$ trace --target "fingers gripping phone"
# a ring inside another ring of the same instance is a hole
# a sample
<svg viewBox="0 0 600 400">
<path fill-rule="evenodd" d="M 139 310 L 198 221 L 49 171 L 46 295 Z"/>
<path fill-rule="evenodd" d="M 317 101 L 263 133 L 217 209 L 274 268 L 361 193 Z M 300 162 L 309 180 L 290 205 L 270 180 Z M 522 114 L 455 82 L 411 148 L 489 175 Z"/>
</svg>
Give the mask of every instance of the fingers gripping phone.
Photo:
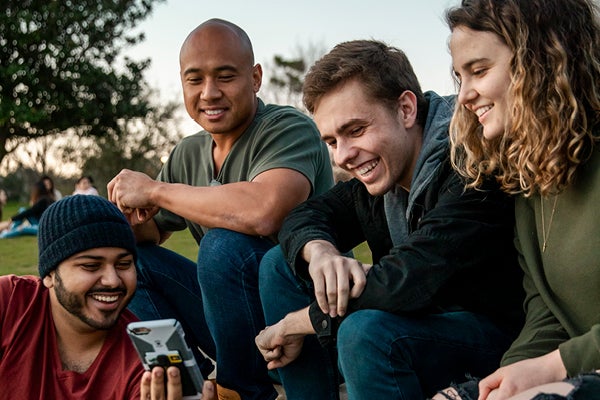
<svg viewBox="0 0 600 400">
<path fill-rule="evenodd" d="M 177 366 L 180 372 L 183 394 L 183 399 L 200 399 L 203 382 L 203 378 L 192 352 L 185 342 L 183 329 L 178 321 L 174 319 L 162 319 L 164 320 L 141 321 L 129 323 L 127 327 L 127 331 L 139 355 L 145 369 L 150 370 L 156 366 L 160 366 L 166 369 L 170 366 Z"/>
</svg>

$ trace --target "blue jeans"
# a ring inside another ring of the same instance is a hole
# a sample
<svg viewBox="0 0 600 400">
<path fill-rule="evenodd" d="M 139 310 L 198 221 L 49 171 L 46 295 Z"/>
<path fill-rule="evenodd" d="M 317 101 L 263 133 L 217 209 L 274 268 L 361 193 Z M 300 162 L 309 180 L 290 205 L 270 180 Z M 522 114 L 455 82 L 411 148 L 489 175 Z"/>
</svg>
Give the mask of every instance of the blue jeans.
<svg viewBox="0 0 600 400">
<path fill-rule="evenodd" d="M 181 322 L 186 334 L 186 339 L 192 348 L 199 347 L 218 363 L 217 382 L 224 387 L 237 391 L 243 399 L 275 399 L 277 394 L 267 373 L 266 364 L 255 345 L 254 338 L 265 325 L 258 289 L 258 267 L 263 254 L 274 245 L 270 240 L 243 234 L 224 229 L 216 228 L 208 231 L 200 243 L 197 265 L 185 258 L 167 249 L 154 245 L 138 245 L 138 289 L 129 307 L 140 319 L 175 318 Z M 204 357 L 196 353 L 199 365 Z M 203 374 L 211 371 L 205 367 Z"/>
<path fill-rule="evenodd" d="M 39 225 L 39 220 L 34 217 L 30 217 L 22 220 L 13 221 L 7 230 L 0 233 L 0 239 L 7 238 L 12 238 L 20 236 L 29 235 L 37 236 Z M 21 213 L 27 209 L 24 207 L 20 207 L 17 213 Z M 27 224 L 24 223 L 27 222 Z"/>
<path fill-rule="evenodd" d="M 137 246 L 138 258 L 136 265 L 137 271 L 137 288 L 134 296 L 128 307 L 140 320 L 148 320 L 168 318 L 175 318 L 181 323 L 185 333 L 185 340 L 194 353 L 196 359 L 205 378 L 214 370 L 213 363 L 198 350 L 199 348 L 214 360 L 216 356 L 216 349 L 204 317 L 202 298 L 196 276 L 196 264 L 190 260 L 172 251 L 160 246 L 149 244 L 142 244 Z"/>
<path fill-rule="evenodd" d="M 217 349 L 217 382 L 224 387 L 237 391 L 243 399 L 275 399 L 277 394 L 268 375 L 265 361 L 256 347 L 254 340 L 256 336 L 265 326 L 258 288 L 259 264 L 264 255 L 274 244 L 268 239 L 243 234 L 224 229 L 217 228 L 207 231 L 200 243 L 198 262 L 198 279 L 201 289 L 205 316 Z"/>
<path fill-rule="evenodd" d="M 316 335 L 307 335 L 304 341 L 301 355 L 291 363 L 284 367 L 277 370 L 288 400 L 305 399 L 330 399 L 335 400 L 339 398 L 339 381 L 335 358 L 334 349 L 323 348 L 318 341 Z M 271 326 L 284 318 L 286 314 L 304 308 L 314 301 L 314 292 L 310 282 L 299 280 L 285 261 L 280 246 L 276 246 L 263 257 L 260 268 L 259 280 L 260 292 L 266 324 Z"/>
<path fill-rule="evenodd" d="M 378 310 L 361 310 L 348 315 L 340 325 L 337 336 L 337 353 L 339 369 L 346 384 L 349 399 L 422 399 L 449 385 L 452 380 L 462 381 L 467 373 L 485 375 L 495 370 L 503 353 L 514 339 L 516 332 L 505 332 L 492 323 L 488 318 L 465 311 L 405 316 L 401 316 Z M 332 353 L 322 348 L 313 334 L 305 338 L 301 357 L 278 371 L 289 399 L 335 399 L 338 395 L 337 369 L 331 359 Z M 312 287 L 294 275 L 278 247 L 266 254 L 261 265 L 260 278 L 260 289 L 267 326 L 276 323 L 288 313 L 305 307 L 313 301 Z"/>
<path fill-rule="evenodd" d="M 449 385 L 453 381 L 464 380 L 465 375 L 485 376 L 497 369 L 501 356 L 516 336 L 499 328 L 486 317 L 465 311 L 459 311 L 425 315 L 403 316 L 377 310 L 360 310 L 348 316 L 340 325 L 337 338 L 340 370 L 346 382 L 349 399 L 370 399 L 374 398 L 397 399 L 422 399 Z"/>
</svg>

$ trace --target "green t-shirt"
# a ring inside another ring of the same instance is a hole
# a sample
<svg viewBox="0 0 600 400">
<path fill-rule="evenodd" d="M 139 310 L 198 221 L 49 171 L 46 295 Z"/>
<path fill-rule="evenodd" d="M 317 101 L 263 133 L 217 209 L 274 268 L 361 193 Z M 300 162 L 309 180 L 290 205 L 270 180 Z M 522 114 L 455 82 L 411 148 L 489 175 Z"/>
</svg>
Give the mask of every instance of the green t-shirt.
<svg viewBox="0 0 600 400">
<path fill-rule="evenodd" d="M 333 187 L 333 175 L 327 147 L 320 139 L 319 133 L 314 123 L 309 117 L 292 107 L 275 105 L 265 105 L 259 98 L 259 103 L 257 113 L 252 123 L 236 142 L 224 161 L 218 176 L 214 176 L 214 166 L 212 154 L 213 140 L 208 132 L 203 131 L 184 138 L 174 149 L 158 176 L 158 180 L 171 183 L 182 183 L 194 186 L 209 186 L 252 180 L 261 173 L 274 168 L 289 168 L 301 173 L 311 182 L 311 195 L 322 193 Z M 162 209 L 154 218 L 159 228 L 164 231 L 174 231 L 189 228 L 198 243 L 207 229 L 166 210 Z"/>
</svg>

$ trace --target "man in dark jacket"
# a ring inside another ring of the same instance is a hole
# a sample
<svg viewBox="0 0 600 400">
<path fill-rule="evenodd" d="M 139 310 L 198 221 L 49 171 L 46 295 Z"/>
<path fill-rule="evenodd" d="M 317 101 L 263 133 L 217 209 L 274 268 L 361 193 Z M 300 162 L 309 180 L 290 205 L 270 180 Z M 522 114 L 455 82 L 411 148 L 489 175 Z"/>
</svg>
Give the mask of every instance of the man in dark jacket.
<svg viewBox="0 0 600 400">
<path fill-rule="evenodd" d="M 502 354 L 514 338 L 522 322 L 522 294 L 520 273 L 512 243 L 513 203 L 491 181 L 484 190 L 468 190 L 450 165 L 448 129 L 454 101 L 431 92 L 423 94 L 410 64 L 403 52 L 376 41 L 353 41 L 340 44 L 311 68 L 304 83 L 304 103 L 313 115 L 324 141 L 331 147 L 335 162 L 355 178 L 298 206 L 285 221 L 279 237 L 281 244 L 262 259 L 259 283 L 267 326 L 255 340 L 271 369 L 277 368 L 289 398 L 337 398 L 338 386 L 335 351 L 350 399 L 422 399 L 468 372 L 483 375 L 494 370 Z M 366 240 L 373 254 L 373 265 L 366 265 L 344 254 Z"/>
</svg>

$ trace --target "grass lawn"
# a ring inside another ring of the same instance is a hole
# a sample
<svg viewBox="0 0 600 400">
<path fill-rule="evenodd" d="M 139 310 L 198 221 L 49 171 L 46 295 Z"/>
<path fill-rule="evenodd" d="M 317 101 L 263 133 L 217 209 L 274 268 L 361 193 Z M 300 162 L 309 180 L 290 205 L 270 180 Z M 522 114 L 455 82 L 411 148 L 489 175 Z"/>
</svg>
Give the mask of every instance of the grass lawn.
<svg viewBox="0 0 600 400">
<path fill-rule="evenodd" d="M 28 274 L 37 275 L 37 261 L 38 257 L 37 238 L 34 236 L 23 236 L 21 237 L 6 239 L 0 239 L 0 275 L 14 274 L 21 275 L 26 275 Z M 174 233 L 166 242 L 164 246 L 194 261 L 196 260 L 197 254 L 197 245 L 190 232 L 187 230 Z M 371 263 L 371 257 L 370 252 L 366 244 L 361 244 L 354 251 L 355 257 L 365 263 Z M 9 203 L 3 210 L 3 219 L 7 219 L 11 216 L 15 214 L 20 206 L 25 206 L 25 204 Z"/>
</svg>

